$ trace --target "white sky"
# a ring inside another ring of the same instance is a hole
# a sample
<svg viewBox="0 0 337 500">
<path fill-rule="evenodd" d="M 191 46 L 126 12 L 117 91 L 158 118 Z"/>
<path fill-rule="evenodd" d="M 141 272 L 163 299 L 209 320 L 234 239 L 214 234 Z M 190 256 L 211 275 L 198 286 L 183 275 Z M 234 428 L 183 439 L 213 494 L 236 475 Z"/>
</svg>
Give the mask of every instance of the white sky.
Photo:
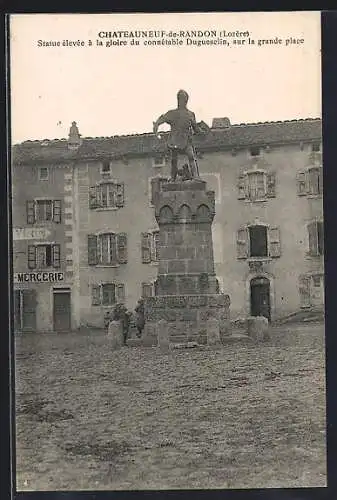
<svg viewBox="0 0 337 500">
<path fill-rule="evenodd" d="M 255 13 L 136 14 L 28 14 L 11 16 L 11 53 L 12 139 L 14 143 L 30 139 L 58 138 L 67 137 L 71 122 L 76 121 L 83 136 L 106 136 L 150 132 L 154 120 L 162 113 L 176 106 L 176 93 L 181 87 L 190 94 L 189 107 L 195 112 L 198 121 L 203 120 L 210 125 L 213 117 L 229 117 L 232 123 L 295 119 L 321 116 L 320 12 Z M 249 31 L 253 39 L 287 38 L 305 38 L 302 45 L 207 47 L 99 47 L 94 44 L 100 31 L 120 30 L 203 30 L 208 29 Z M 37 40 L 65 40 L 93 40 L 93 47 L 37 47 Z"/>
</svg>

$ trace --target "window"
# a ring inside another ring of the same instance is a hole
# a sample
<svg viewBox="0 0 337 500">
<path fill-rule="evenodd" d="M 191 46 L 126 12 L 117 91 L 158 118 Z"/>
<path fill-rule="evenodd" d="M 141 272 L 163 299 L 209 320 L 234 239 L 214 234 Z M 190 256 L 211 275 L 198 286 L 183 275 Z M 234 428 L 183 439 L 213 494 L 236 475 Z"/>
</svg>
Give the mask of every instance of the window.
<svg viewBox="0 0 337 500">
<path fill-rule="evenodd" d="M 49 178 L 49 171 L 48 167 L 40 167 L 39 170 L 39 180 L 48 180 Z"/>
<path fill-rule="evenodd" d="M 309 247 L 309 255 L 313 256 L 317 256 L 324 255 L 324 229 L 323 222 L 319 221 L 315 221 L 308 224 L 307 229 L 308 227 Z"/>
<path fill-rule="evenodd" d="M 250 257 L 264 257 L 268 256 L 267 232 L 266 226 L 253 226 L 249 228 L 250 252 Z"/>
<path fill-rule="evenodd" d="M 56 268 L 60 268 L 60 244 L 44 244 L 40 245 L 28 245 L 28 269 L 47 269 L 52 267 Z"/>
<path fill-rule="evenodd" d="M 159 258 L 159 231 L 150 231 L 152 232 L 142 233 L 141 236 L 141 242 L 142 262 L 145 263 L 158 262 Z"/>
<path fill-rule="evenodd" d="M 107 183 L 103 183 L 89 188 L 89 206 L 91 209 L 104 208 L 119 208 L 124 206 L 124 183 L 118 183 L 111 182 Z"/>
<path fill-rule="evenodd" d="M 61 200 L 28 200 L 26 203 L 26 207 L 27 223 L 29 224 L 49 222 L 61 223 Z"/>
<path fill-rule="evenodd" d="M 320 287 L 321 287 L 321 285 L 322 277 L 319 275 L 313 275 L 312 277 L 313 285 L 315 288 Z"/>
<path fill-rule="evenodd" d="M 155 155 L 157 156 L 153 157 L 153 167 L 162 167 L 166 165 L 166 160 L 165 155 Z"/>
<path fill-rule="evenodd" d="M 124 284 L 120 283 L 104 283 L 92 285 L 92 305 L 96 306 L 100 305 L 105 306 L 112 306 L 117 303 L 121 303 L 125 302 L 125 288 Z"/>
<path fill-rule="evenodd" d="M 316 166 L 305 170 L 297 172 L 297 191 L 299 196 L 308 195 L 322 195 L 323 191 L 323 170 L 321 166 Z"/>
<path fill-rule="evenodd" d="M 155 295 L 154 288 L 154 283 L 142 283 L 142 290 L 141 294 L 142 298 L 144 298 L 151 297 Z"/>
<path fill-rule="evenodd" d="M 255 157 L 257 157 L 261 155 L 261 148 L 257 147 L 254 147 L 250 148 L 250 156 Z"/>
<path fill-rule="evenodd" d="M 258 201 L 263 200 L 267 198 L 271 198 L 276 196 L 275 187 L 276 180 L 276 176 L 274 172 L 266 172 L 262 170 L 253 170 L 239 175 L 238 182 L 238 199 L 242 199 L 252 201 Z"/>
<path fill-rule="evenodd" d="M 238 259 L 274 257 L 280 257 L 281 253 L 280 242 L 280 232 L 278 227 L 270 227 L 260 224 L 255 224 L 257 225 L 245 226 L 239 229 L 237 233 L 237 257 Z"/>
<path fill-rule="evenodd" d="M 111 172 L 111 165 L 109 161 L 103 161 L 101 164 L 101 172 L 102 174 L 106 174 Z"/>
<path fill-rule="evenodd" d="M 317 143 L 313 143 L 311 146 L 311 151 L 314 152 L 320 152 L 321 150 L 321 143 L 319 142 Z"/>
<path fill-rule="evenodd" d="M 150 187 L 150 203 L 151 205 L 155 205 L 158 196 L 163 184 L 168 182 L 169 179 L 166 177 L 155 177 L 150 179 L 151 184 Z"/>
<path fill-rule="evenodd" d="M 88 235 L 88 265 L 99 265 L 114 266 L 127 263 L 127 237 L 126 233 L 103 233 L 105 234 L 93 235 L 94 234 Z"/>
</svg>

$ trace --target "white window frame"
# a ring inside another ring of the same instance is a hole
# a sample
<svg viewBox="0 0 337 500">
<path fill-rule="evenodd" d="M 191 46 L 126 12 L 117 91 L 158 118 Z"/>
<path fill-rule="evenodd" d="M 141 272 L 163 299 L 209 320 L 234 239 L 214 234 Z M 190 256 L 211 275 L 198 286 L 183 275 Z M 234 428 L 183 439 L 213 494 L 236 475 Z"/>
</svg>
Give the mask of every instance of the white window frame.
<svg viewBox="0 0 337 500">
<path fill-rule="evenodd" d="M 38 223 L 49 223 L 53 222 L 54 216 L 54 199 L 48 198 L 44 197 L 46 198 L 38 197 L 40 198 L 34 198 L 34 204 L 35 218 L 35 222 Z M 43 219 L 45 220 L 39 220 L 38 217 L 38 203 L 40 202 L 50 202 L 51 204 L 51 219 L 49 220 Z"/>
<path fill-rule="evenodd" d="M 157 234 L 159 235 L 159 228 L 157 229 L 151 229 L 147 231 L 146 232 L 151 235 L 150 242 L 150 246 L 151 260 L 150 264 L 156 266 L 159 264 L 158 251 L 159 251 L 157 247 L 157 252 L 155 252 L 155 239 L 154 235 Z M 156 253 L 157 260 L 153 260 L 153 255 Z M 158 246 L 159 244 L 159 239 L 158 241 Z"/>
<path fill-rule="evenodd" d="M 48 181 L 49 179 L 49 168 L 47 167 L 39 167 L 38 175 L 39 181 Z M 45 170 L 47 174 L 46 177 L 42 177 L 41 175 L 41 171 L 44 170 Z"/>
<path fill-rule="evenodd" d="M 96 187 L 100 188 L 99 189 L 99 193 L 96 200 L 100 201 L 101 196 L 102 198 L 102 194 L 101 192 L 102 186 L 110 185 L 114 185 L 115 186 L 124 184 L 123 182 L 119 182 L 115 179 L 110 178 L 109 180 L 104 180 L 96 182 Z M 111 206 L 107 204 L 107 206 L 100 206 L 97 208 L 95 208 L 95 211 L 97 211 L 118 210 L 120 208 L 116 206 L 116 196 L 114 196 L 114 200 L 115 202 L 113 206 Z M 108 199 L 108 187 L 107 189 L 107 201 Z M 125 199 L 124 202 L 125 204 Z"/>
<path fill-rule="evenodd" d="M 97 239 L 97 260 L 98 264 L 94 267 L 119 267 L 118 259 L 117 258 L 118 252 L 117 233 L 111 232 L 101 231 L 103 232 L 96 233 Z M 115 240 L 116 249 L 116 260 L 115 264 L 110 262 L 111 254 L 111 236 L 108 240 L 108 249 L 107 251 L 109 259 L 109 262 L 105 263 L 102 262 L 103 250 L 103 236 L 106 236 L 104 235 L 114 236 Z M 99 257 L 100 255 L 101 259 L 99 261 Z M 107 284 L 105 283 L 100 283 L 103 284 Z"/>
</svg>

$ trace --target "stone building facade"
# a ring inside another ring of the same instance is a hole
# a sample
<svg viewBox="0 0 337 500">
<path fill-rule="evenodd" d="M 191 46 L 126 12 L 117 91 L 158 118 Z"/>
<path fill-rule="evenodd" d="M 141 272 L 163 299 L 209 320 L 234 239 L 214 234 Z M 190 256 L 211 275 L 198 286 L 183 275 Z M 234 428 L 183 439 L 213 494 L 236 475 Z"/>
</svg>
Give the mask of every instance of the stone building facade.
<svg viewBox="0 0 337 500">
<path fill-rule="evenodd" d="M 12 175 L 14 298 L 15 325 L 17 329 L 45 331 L 75 329 L 82 326 L 102 327 L 104 314 L 118 301 L 123 301 L 132 310 L 140 297 L 153 295 L 158 269 L 159 234 L 153 206 L 162 182 L 169 177 L 169 159 L 166 155 L 166 133 L 160 139 L 151 134 L 102 138 L 81 138 L 74 123 L 69 139 L 37 141 L 27 141 L 13 147 Z M 195 141 L 200 173 L 208 188 L 215 191 L 215 215 L 212 228 L 215 270 L 222 291 L 231 297 L 231 318 L 262 314 L 273 320 L 303 308 L 324 307 L 324 244 L 322 187 L 321 119 L 251 124 L 231 125 L 228 120 L 214 119 L 209 135 L 197 137 Z"/>
</svg>

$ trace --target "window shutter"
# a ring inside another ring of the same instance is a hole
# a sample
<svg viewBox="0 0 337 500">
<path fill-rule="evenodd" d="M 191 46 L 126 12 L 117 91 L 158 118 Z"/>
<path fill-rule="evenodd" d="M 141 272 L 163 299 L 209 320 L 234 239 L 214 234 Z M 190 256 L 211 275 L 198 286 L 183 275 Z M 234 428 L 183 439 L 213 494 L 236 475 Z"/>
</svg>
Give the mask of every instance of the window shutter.
<svg viewBox="0 0 337 500">
<path fill-rule="evenodd" d="M 92 288 L 92 305 L 99 305 L 101 304 L 100 287 L 99 285 L 93 285 Z"/>
<path fill-rule="evenodd" d="M 91 265 L 97 265 L 98 261 L 97 256 L 97 236 L 95 235 L 88 235 L 88 264 Z"/>
<path fill-rule="evenodd" d="M 151 261 L 151 235 L 148 233 L 142 233 L 141 236 L 141 247 L 142 259 L 142 263 L 150 263 Z"/>
<path fill-rule="evenodd" d="M 309 255 L 314 256 L 318 255 L 318 241 L 317 226 L 317 222 L 313 222 L 308 224 L 308 228 L 309 246 Z"/>
<path fill-rule="evenodd" d="M 123 207 L 124 205 L 124 183 L 120 183 L 116 185 L 116 207 Z"/>
<path fill-rule="evenodd" d="M 29 269 L 33 269 L 36 268 L 36 247 L 33 245 L 28 245 L 28 267 Z"/>
<path fill-rule="evenodd" d="M 318 171 L 318 174 L 319 194 L 323 194 L 323 169 L 321 166 Z"/>
<path fill-rule="evenodd" d="M 280 257 L 281 253 L 280 240 L 280 231 L 278 227 L 270 227 L 269 230 L 269 256 L 272 257 Z"/>
<path fill-rule="evenodd" d="M 147 283 L 143 282 L 142 285 L 142 297 L 145 298 L 153 296 L 153 286 L 151 283 Z"/>
<path fill-rule="evenodd" d="M 266 196 L 270 198 L 271 198 L 276 196 L 276 173 L 274 172 L 269 172 L 271 173 L 267 173 L 266 186 Z"/>
<path fill-rule="evenodd" d="M 125 233 L 119 233 L 117 236 L 117 258 L 119 263 L 122 264 L 126 264 L 127 262 L 127 234 Z"/>
<path fill-rule="evenodd" d="M 90 209 L 94 209 L 98 207 L 99 206 L 98 199 L 98 187 L 96 186 L 92 186 L 94 187 L 89 187 L 89 207 Z"/>
<path fill-rule="evenodd" d="M 311 305 L 310 302 L 310 277 L 304 275 L 300 275 L 299 278 L 299 287 L 300 303 L 300 307 L 308 307 Z"/>
<path fill-rule="evenodd" d="M 120 283 L 116 285 L 116 298 L 118 303 L 124 303 L 125 301 L 125 285 L 121 283 Z"/>
<path fill-rule="evenodd" d="M 34 224 L 35 222 L 35 204 L 34 200 L 30 200 L 26 202 L 26 208 L 27 220 L 27 224 Z"/>
<path fill-rule="evenodd" d="M 54 200 L 53 203 L 53 221 L 56 223 L 61 223 L 61 200 Z"/>
<path fill-rule="evenodd" d="M 242 228 L 238 230 L 237 235 L 237 258 L 240 259 L 246 259 L 249 255 L 249 246 L 248 231 L 246 228 Z"/>
<path fill-rule="evenodd" d="M 59 268 L 60 266 L 60 244 L 56 244 L 52 246 L 52 264 L 54 268 Z"/>
<path fill-rule="evenodd" d="M 150 199 L 151 205 L 155 205 L 159 193 L 160 185 L 160 178 L 158 177 L 156 177 L 151 179 L 151 195 Z"/>
<path fill-rule="evenodd" d="M 238 194 L 238 199 L 240 200 L 242 199 L 246 199 L 246 175 L 244 174 L 240 174 L 238 178 L 237 186 Z"/>
<path fill-rule="evenodd" d="M 297 183 L 297 191 L 298 195 L 302 196 L 307 194 L 307 189 L 306 172 L 304 171 L 300 171 L 296 173 L 298 174 L 297 175 L 296 179 Z"/>
</svg>

